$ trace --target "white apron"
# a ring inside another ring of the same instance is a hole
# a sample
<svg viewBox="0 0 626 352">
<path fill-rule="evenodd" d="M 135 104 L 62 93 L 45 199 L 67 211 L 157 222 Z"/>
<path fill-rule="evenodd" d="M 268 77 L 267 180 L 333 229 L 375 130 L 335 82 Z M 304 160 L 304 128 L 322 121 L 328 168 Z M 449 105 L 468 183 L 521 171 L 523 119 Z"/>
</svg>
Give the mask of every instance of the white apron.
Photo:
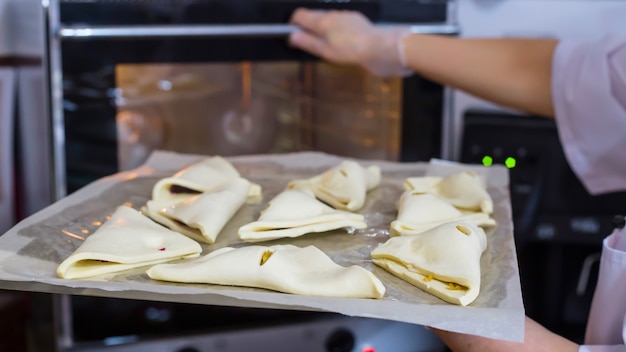
<svg viewBox="0 0 626 352">
<path fill-rule="evenodd" d="M 594 295 L 589 316 L 585 340 L 585 345 L 580 347 L 579 352 L 626 352 L 626 233 L 626 229 L 615 230 L 615 231 L 603 241 L 603 245 L 598 282 Z"/>
</svg>

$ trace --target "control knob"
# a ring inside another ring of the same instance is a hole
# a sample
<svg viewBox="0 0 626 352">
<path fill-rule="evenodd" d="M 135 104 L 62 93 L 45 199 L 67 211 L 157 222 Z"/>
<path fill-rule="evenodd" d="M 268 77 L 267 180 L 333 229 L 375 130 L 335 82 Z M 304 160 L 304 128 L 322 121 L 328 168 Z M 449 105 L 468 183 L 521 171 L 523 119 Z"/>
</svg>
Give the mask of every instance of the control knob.
<svg viewBox="0 0 626 352">
<path fill-rule="evenodd" d="M 326 341 L 325 347 L 327 352 L 352 352 L 355 345 L 355 339 L 354 335 L 351 331 L 344 328 L 339 328 L 332 332 Z"/>
</svg>

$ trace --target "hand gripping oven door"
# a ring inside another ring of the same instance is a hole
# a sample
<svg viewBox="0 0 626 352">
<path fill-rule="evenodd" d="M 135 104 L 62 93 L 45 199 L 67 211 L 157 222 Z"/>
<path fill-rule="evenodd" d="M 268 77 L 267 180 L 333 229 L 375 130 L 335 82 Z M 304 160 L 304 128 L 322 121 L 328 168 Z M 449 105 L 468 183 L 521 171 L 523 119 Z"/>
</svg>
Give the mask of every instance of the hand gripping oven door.
<svg viewBox="0 0 626 352">
<path fill-rule="evenodd" d="M 13 225 L 15 220 L 14 171 L 13 163 L 14 109 L 15 92 L 14 75 L 14 69 L 5 67 L 0 67 L 0 235 L 7 230 Z"/>
</svg>

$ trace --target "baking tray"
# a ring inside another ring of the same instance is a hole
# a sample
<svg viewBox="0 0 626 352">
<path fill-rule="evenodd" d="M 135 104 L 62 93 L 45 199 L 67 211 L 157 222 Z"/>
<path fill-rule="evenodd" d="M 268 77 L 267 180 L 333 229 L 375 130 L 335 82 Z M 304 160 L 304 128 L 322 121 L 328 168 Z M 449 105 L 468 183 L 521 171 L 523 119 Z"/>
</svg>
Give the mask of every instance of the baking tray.
<svg viewBox="0 0 626 352">
<path fill-rule="evenodd" d="M 213 245 L 202 244 L 204 253 L 226 246 L 248 245 L 237 238 L 236 232 L 239 226 L 257 219 L 262 207 L 292 180 L 315 176 L 345 160 L 355 160 L 364 166 L 379 165 L 383 173 L 380 186 L 368 194 L 365 206 L 358 212 L 365 215 L 368 228 L 355 231 L 339 230 L 293 238 L 256 243 L 269 245 L 290 243 L 299 246 L 316 245 L 340 265 L 360 265 L 373 272 L 386 285 L 386 295 L 380 300 L 302 296 L 260 289 L 202 284 L 181 284 L 152 280 L 145 273 L 146 267 L 87 280 L 67 280 L 56 277 L 56 267 L 78 247 L 83 239 L 98 228 L 119 205 L 126 204 L 138 209 L 149 199 L 152 187 L 157 181 L 206 156 L 181 154 L 160 151 L 152 154 L 144 165 L 136 169 L 109 176 L 92 183 L 24 220 L 0 237 L 0 288 L 41 292 L 228 306 L 334 312 L 350 316 L 377 318 L 430 326 L 446 330 L 511 341 L 523 341 L 524 311 L 515 249 L 508 182 L 508 170 L 502 166 L 485 167 L 440 161 L 401 163 L 397 162 L 353 159 L 315 152 L 227 157 L 243 176 L 263 186 L 263 200 L 257 204 L 248 204 L 241 208 L 226 226 Z M 397 215 L 397 202 L 403 190 L 403 182 L 406 177 L 423 176 L 443 176 L 461 170 L 473 170 L 484 174 L 494 205 L 495 229 L 488 231 L 488 246 L 481 259 L 481 293 L 469 307 L 449 304 L 396 277 L 371 262 L 370 252 L 389 238 L 389 225 Z"/>
</svg>

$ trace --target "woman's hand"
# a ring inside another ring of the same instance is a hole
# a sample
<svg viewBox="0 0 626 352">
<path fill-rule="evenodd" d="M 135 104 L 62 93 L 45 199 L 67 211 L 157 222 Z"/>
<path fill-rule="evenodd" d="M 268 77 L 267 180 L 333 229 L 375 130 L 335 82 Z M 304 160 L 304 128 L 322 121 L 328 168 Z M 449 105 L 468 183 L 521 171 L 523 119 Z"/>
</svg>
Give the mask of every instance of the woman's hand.
<svg viewBox="0 0 626 352">
<path fill-rule="evenodd" d="M 346 11 L 327 11 L 298 9 L 292 16 L 291 22 L 303 29 L 290 35 L 291 44 L 329 61 L 337 63 L 361 65 L 376 75 L 387 77 L 409 75 L 413 72 L 436 83 L 464 91 L 472 95 L 497 104 L 522 111 L 549 117 L 554 116 L 551 87 L 552 81 L 552 57 L 558 41 L 551 39 L 482 38 L 460 38 L 437 35 L 411 34 L 409 27 L 384 28 L 372 25 L 369 20 L 359 13 Z"/>
<path fill-rule="evenodd" d="M 484 337 L 462 334 L 430 328 L 434 333 L 438 335 L 451 351 L 456 352 L 563 352 L 577 352 L 579 349 L 579 345 L 552 332 L 526 316 L 525 321 L 524 341 L 519 343 L 501 340 L 489 339 Z"/>
<path fill-rule="evenodd" d="M 402 44 L 402 38 L 411 31 L 407 28 L 384 29 L 374 26 L 367 18 L 358 12 L 346 11 L 335 11 L 297 9 L 292 16 L 291 23 L 302 28 L 302 31 L 294 32 L 289 38 L 292 45 L 329 61 L 342 64 L 356 64 L 364 67 L 374 74 L 387 77 L 408 75 L 412 72 L 406 67 Z"/>
</svg>

